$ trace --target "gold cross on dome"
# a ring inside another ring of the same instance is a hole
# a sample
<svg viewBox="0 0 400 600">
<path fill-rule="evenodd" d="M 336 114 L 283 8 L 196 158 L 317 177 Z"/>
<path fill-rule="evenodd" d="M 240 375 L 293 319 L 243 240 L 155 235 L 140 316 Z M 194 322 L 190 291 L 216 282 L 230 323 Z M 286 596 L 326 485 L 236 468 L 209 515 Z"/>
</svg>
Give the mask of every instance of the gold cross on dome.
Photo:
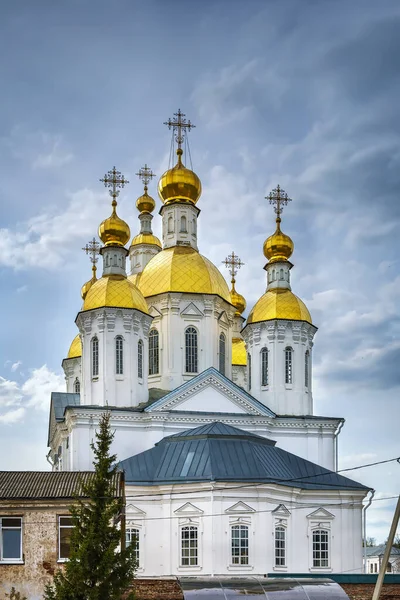
<svg viewBox="0 0 400 600">
<path fill-rule="evenodd" d="M 143 168 L 142 166 L 136 174 L 141 180 L 145 186 L 145 190 L 147 190 L 148 183 L 150 182 L 152 178 L 156 176 L 155 173 L 152 172 L 151 168 L 146 165 L 148 164 L 145 164 Z"/>
<path fill-rule="evenodd" d="M 96 240 L 94 237 L 92 240 L 85 245 L 86 246 L 81 249 L 89 256 L 92 263 L 94 266 L 98 261 L 98 256 L 100 253 L 100 245 Z"/>
<path fill-rule="evenodd" d="M 282 212 L 284 206 L 286 206 L 292 199 L 288 197 L 288 195 L 278 184 L 276 188 L 267 196 L 264 198 L 270 201 L 268 202 L 273 205 L 278 218 L 279 218 Z"/>
<path fill-rule="evenodd" d="M 185 134 L 185 130 L 189 131 L 193 128 L 195 128 L 195 125 L 191 123 L 191 121 L 184 118 L 186 115 L 178 109 L 178 113 L 174 113 L 174 119 L 170 119 L 164 123 L 169 129 L 173 128 L 173 131 L 175 135 L 175 139 L 178 145 L 179 150 L 183 142 Z"/>
<path fill-rule="evenodd" d="M 115 165 L 112 170 L 108 171 L 100 181 L 104 183 L 105 187 L 112 188 L 109 192 L 114 202 L 119 194 L 119 190 L 116 188 L 122 188 L 129 183 L 120 172 L 116 170 Z"/>
<path fill-rule="evenodd" d="M 234 250 L 223 262 L 227 268 L 228 268 L 232 278 L 232 283 L 234 283 L 235 279 L 235 277 L 238 271 L 244 264 L 238 256 L 234 254 Z"/>
</svg>

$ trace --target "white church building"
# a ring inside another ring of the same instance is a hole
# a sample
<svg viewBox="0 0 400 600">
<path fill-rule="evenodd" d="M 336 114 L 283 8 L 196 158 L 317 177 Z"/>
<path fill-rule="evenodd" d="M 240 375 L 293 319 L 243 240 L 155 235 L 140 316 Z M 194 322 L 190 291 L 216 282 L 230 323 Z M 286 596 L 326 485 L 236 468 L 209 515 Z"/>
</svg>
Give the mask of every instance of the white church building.
<svg viewBox="0 0 400 600">
<path fill-rule="evenodd" d="M 100 246 L 95 239 L 86 247 L 93 261 L 93 276 L 82 288 L 83 305 L 75 320 L 78 332 L 63 363 L 66 381 L 66 393 L 52 393 L 49 423 L 49 457 L 55 470 L 87 470 L 92 468 L 91 443 L 102 412 L 108 409 L 115 434 L 113 450 L 117 455 L 126 478 L 127 540 L 135 543 L 140 573 L 145 576 L 192 575 L 262 575 L 273 572 L 305 573 L 362 572 L 362 502 L 370 489 L 335 472 L 338 464 L 338 436 L 344 419 L 314 415 L 312 387 L 313 338 L 317 329 L 305 304 L 291 291 L 293 240 L 281 231 L 281 212 L 290 199 L 278 185 L 268 197 L 276 212 L 276 230 L 264 243 L 267 279 L 266 291 L 244 320 L 245 298 L 235 290 L 235 276 L 242 262 L 233 254 L 226 259 L 232 278 L 231 290 L 218 268 L 199 252 L 197 232 L 201 183 L 197 175 L 183 165 L 183 138 L 192 125 L 179 110 L 169 124 L 177 144 L 177 164 L 162 174 L 157 187 L 161 199 L 162 243 L 153 234 L 151 225 L 155 203 L 147 188 L 153 174 L 146 165 L 139 173 L 145 185 L 144 193 L 137 201 L 141 231 L 131 241 L 130 226 L 116 214 L 118 189 L 128 183 L 114 167 L 102 180 L 112 196 L 112 213 L 99 227 Z M 103 262 L 101 278 L 95 272 L 99 253 Z"/>
</svg>

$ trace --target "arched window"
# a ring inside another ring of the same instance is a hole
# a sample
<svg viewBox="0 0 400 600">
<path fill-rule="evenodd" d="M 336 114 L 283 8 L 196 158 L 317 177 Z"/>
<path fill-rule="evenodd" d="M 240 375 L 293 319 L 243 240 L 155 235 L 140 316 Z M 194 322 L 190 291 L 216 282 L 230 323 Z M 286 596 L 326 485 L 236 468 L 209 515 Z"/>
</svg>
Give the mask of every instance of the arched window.
<svg viewBox="0 0 400 600">
<path fill-rule="evenodd" d="M 188 327 L 185 332 L 185 371 L 188 373 L 198 373 L 198 349 L 197 330 L 193 327 Z"/>
<path fill-rule="evenodd" d="M 117 336 L 115 340 L 115 348 L 116 370 L 116 374 L 118 375 L 122 375 L 123 373 L 123 340 L 122 336 Z"/>
<path fill-rule="evenodd" d="M 309 387 L 309 350 L 307 350 L 305 354 L 305 387 Z"/>
<path fill-rule="evenodd" d="M 261 385 L 263 386 L 267 386 L 269 382 L 268 379 L 268 349 L 264 347 L 261 351 Z"/>
<path fill-rule="evenodd" d="M 318 529 L 313 531 L 313 567 L 329 567 L 329 531 L 322 529 Z"/>
<path fill-rule="evenodd" d="M 283 280 L 284 278 L 284 272 L 282 268 L 280 270 L 280 279 Z"/>
<path fill-rule="evenodd" d="M 80 393 L 80 382 L 78 378 L 76 378 L 74 382 L 74 393 Z"/>
<path fill-rule="evenodd" d="M 181 528 L 181 566 L 198 566 L 198 528 L 195 526 L 186 526 Z"/>
<path fill-rule="evenodd" d="M 99 373 L 99 346 L 98 339 L 97 337 L 93 337 L 91 341 L 91 355 L 92 377 L 98 377 Z"/>
<path fill-rule="evenodd" d="M 251 383 L 252 385 L 251 378 L 251 374 L 252 376 L 251 369 L 251 356 L 248 352 L 247 358 L 248 358 L 247 362 L 248 368 L 248 386 L 249 392 L 251 389 Z"/>
<path fill-rule="evenodd" d="M 155 329 L 151 329 L 149 336 L 149 375 L 159 374 L 159 332 Z"/>
<path fill-rule="evenodd" d="M 231 529 L 231 549 L 232 565 L 249 565 L 249 533 L 247 525 L 234 525 Z"/>
<path fill-rule="evenodd" d="M 143 344 L 142 340 L 139 340 L 138 343 L 138 378 L 143 378 Z"/>
<path fill-rule="evenodd" d="M 290 346 L 285 349 L 285 383 L 288 384 L 292 384 L 293 382 L 293 350 Z"/>
<path fill-rule="evenodd" d="M 181 221 L 180 232 L 187 233 L 187 221 L 186 216 L 181 216 Z"/>
<path fill-rule="evenodd" d="M 174 227 L 172 214 L 168 219 L 168 233 L 173 233 L 174 231 Z"/>
<path fill-rule="evenodd" d="M 193 236 L 195 236 L 196 238 L 197 232 L 197 221 L 195 217 L 192 222 L 193 224 Z"/>
<path fill-rule="evenodd" d="M 139 538 L 140 532 L 138 528 L 126 528 L 126 547 L 133 545 L 134 547 L 134 558 L 135 556 L 137 566 L 141 565 L 140 564 L 140 543 Z"/>
<path fill-rule="evenodd" d="M 275 566 L 286 566 L 286 531 L 284 527 L 280 526 L 275 526 Z"/>
<path fill-rule="evenodd" d="M 221 333 L 219 337 L 219 370 L 221 374 L 225 375 L 226 352 L 226 338 L 224 334 L 225 333 Z"/>
</svg>

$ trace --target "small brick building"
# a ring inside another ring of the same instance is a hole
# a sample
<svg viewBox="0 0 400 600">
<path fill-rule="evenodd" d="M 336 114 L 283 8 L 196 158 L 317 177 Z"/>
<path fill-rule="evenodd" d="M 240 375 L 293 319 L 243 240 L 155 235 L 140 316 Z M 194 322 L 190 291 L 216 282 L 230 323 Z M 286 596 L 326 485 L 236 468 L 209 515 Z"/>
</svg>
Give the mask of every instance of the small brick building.
<svg viewBox="0 0 400 600">
<path fill-rule="evenodd" d="M 0 473 L 0 599 L 13 587 L 30 600 L 40 600 L 46 583 L 50 581 L 54 572 L 68 557 L 72 524 L 69 514 L 69 510 L 76 496 L 83 498 L 81 482 L 88 482 L 93 476 L 93 472 L 18 472 L 6 471 Z M 120 494 L 120 473 L 115 483 L 116 496 Z"/>
</svg>

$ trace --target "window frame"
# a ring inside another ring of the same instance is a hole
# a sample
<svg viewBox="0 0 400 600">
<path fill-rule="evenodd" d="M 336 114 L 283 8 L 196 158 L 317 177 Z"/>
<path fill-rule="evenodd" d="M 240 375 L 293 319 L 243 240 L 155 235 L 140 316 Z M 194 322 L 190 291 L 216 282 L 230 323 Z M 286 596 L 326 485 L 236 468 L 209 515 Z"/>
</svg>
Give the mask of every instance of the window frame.
<svg viewBox="0 0 400 600">
<path fill-rule="evenodd" d="M 219 336 L 219 371 L 222 375 L 226 376 L 226 335 L 222 331 Z"/>
<path fill-rule="evenodd" d="M 235 523 L 230 526 L 231 531 L 230 540 L 230 565 L 234 567 L 250 567 L 250 551 L 249 553 L 250 545 L 250 529 L 249 525 L 241 523 Z M 242 530 L 247 532 L 247 536 L 242 538 L 241 534 Z M 239 552 L 236 557 L 233 551 L 238 546 Z M 239 541 L 239 545 L 234 547 L 234 539 Z M 242 546 L 244 546 L 244 550 L 247 550 L 246 554 L 242 554 Z M 239 531 L 239 536 L 234 536 L 234 532 Z M 242 540 L 247 541 L 247 544 L 242 545 Z M 238 559 L 237 563 L 234 559 Z"/>
<path fill-rule="evenodd" d="M 312 569 L 330 569 L 330 530 L 325 527 L 318 527 L 312 530 Z M 319 534 L 321 539 L 321 534 L 324 534 L 325 540 L 320 539 L 319 541 L 316 541 L 315 538 Z M 322 550 L 322 544 L 326 544 L 326 549 Z M 326 557 L 322 559 L 322 554 L 324 552 L 326 553 Z M 318 552 L 320 554 L 319 558 L 315 557 Z M 322 564 L 321 565 L 322 561 L 326 561 L 326 564 Z M 315 547 L 319 543 L 319 549 Z"/>
<path fill-rule="evenodd" d="M 249 392 L 251 391 L 252 383 L 252 371 L 251 358 L 251 354 L 249 353 L 247 353 L 247 364 L 248 382 L 248 388 Z"/>
<path fill-rule="evenodd" d="M 141 564 L 140 533 L 140 527 L 133 525 L 126 527 L 125 533 L 125 543 L 127 548 L 132 542 L 132 532 L 134 531 L 136 532 L 135 537 L 135 552 L 134 552 L 136 560 L 137 568 L 140 568 Z M 131 538 L 128 540 L 128 536 Z"/>
<path fill-rule="evenodd" d="M 308 349 L 307 349 L 305 353 L 304 363 L 305 371 L 305 376 L 304 380 L 305 388 L 309 389 L 310 377 L 309 369 L 310 361 L 310 353 Z"/>
<path fill-rule="evenodd" d="M 184 360 L 185 374 L 195 374 L 199 373 L 199 365 L 198 336 L 198 331 L 193 325 L 189 325 L 189 326 L 185 328 L 184 334 L 185 338 L 185 351 Z M 192 352 L 192 356 L 188 356 L 190 352 Z"/>
<path fill-rule="evenodd" d="M 159 332 L 156 328 L 152 328 L 149 333 L 149 347 L 148 351 L 149 357 L 149 376 L 159 375 L 160 371 L 159 348 L 160 350 L 159 337 Z"/>
<path fill-rule="evenodd" d="M 58 543 L 57 562 L 65 562 L 69 560 L 69 556 L 67 557 L 61 557 L 61 529 L 67 529 L 71 530 L 75 527 L 73 524 L 65 525 L 61 525 L 61 519 L 67 519 L 72 522 L 72 518 L 70 514 L 68 515 L 62 514 L 64 515 L 58 515 Z M 70 549 L 70 544 L 69 546 L 69 551 Z"/>
<path fill-rule="evenodd" d="M 180 527 L 180 556 L 179 563 L 180 567 L 185 568 L 193 568 L 199 566 L 199 529 L 198 525 L 194 524 L 185 524 Z M 186 541 L 188 542 L 187 548 L 184 548 L 183 543 L 185 541 L 182 534 L 186 531 L 189 531 L 189 536 Z M 191 550 L 195 549 L 195 557 L 191 556 Z M 196 535 L 192 538 L 190 534 L 193 532 L 195 532 Z M 188 552 L 187 556 L 184 556 L 184 549 Z M 195 545 L 190 543 L 195 540 Z M 188 560 L 187 564 L 184 563 L 184 560 Z M 191 562 L 193 558 L 194 558 L 195 562 Z"/>
<path fill-rule="evenodd" d="M 275 524 L 274 535 L 274 568 L 282 568 L 287 567 L 287 534 L 286 527 L 281 523 Z M 279 534 L 283 534 L 283 537 L 279 539 L 277 535 L 279 530 Z M 284 562 L 278 562 L 282 560 Z"/>
<path fill-rule="evenodd" d="M 261 358 L 261 386 L 266 388 L 269 384 L 269 352 L 267 347 L 263 347 L 260 352 Z"/>
<path fill-rule="evenodd" d="M 288 345 L 285 349 L 285 385 L 293 385 L 293 356 L 294 352 L 292 347 Z"/>
<path fill-rule="evenodd" d="M 23 517 L 20 515 L 8 515 L 4 516 L 0 516 L 0 564 L 19 564 L 24 562 L 23 551 Z M 3 532 L 5 531 L 19 531 L 19 557 L 4 557 L 4 541 Z M 4 520 L 13 520 L 11 521 L 19 520 L 20 525 L 18 527 L 10 525 L 6 526 L 3 523 Z"/>
<path fill-rule="evenodd" d="M 115 371 L 116 375 L 120 376 L 124 376 L 124 339 L 122 335 L 117 335 L 115 338 Z"/>
<path fill-rule="evenodd" d="M 144 364 L 143 357 L 144 359 L 144 349 L 143 340 L 139 338 L 137 348 L 137 371 L 138 377 L 139 379 L 143 379 Z"/>
<path fill-rule="evenodd" d="M 93 380 L 99 377 L 99 340 L 96 334 L 91 340 L 91 376 Z"/>
<path fill-rule="evenodd" d="M 78 377 L 76 377 L 73 385 L 74 391 L 74 393 L 79 393 L 80 395 L 80 381 Z M 77 389 L 78 386 L 78 391 Z"/>
</svg>

